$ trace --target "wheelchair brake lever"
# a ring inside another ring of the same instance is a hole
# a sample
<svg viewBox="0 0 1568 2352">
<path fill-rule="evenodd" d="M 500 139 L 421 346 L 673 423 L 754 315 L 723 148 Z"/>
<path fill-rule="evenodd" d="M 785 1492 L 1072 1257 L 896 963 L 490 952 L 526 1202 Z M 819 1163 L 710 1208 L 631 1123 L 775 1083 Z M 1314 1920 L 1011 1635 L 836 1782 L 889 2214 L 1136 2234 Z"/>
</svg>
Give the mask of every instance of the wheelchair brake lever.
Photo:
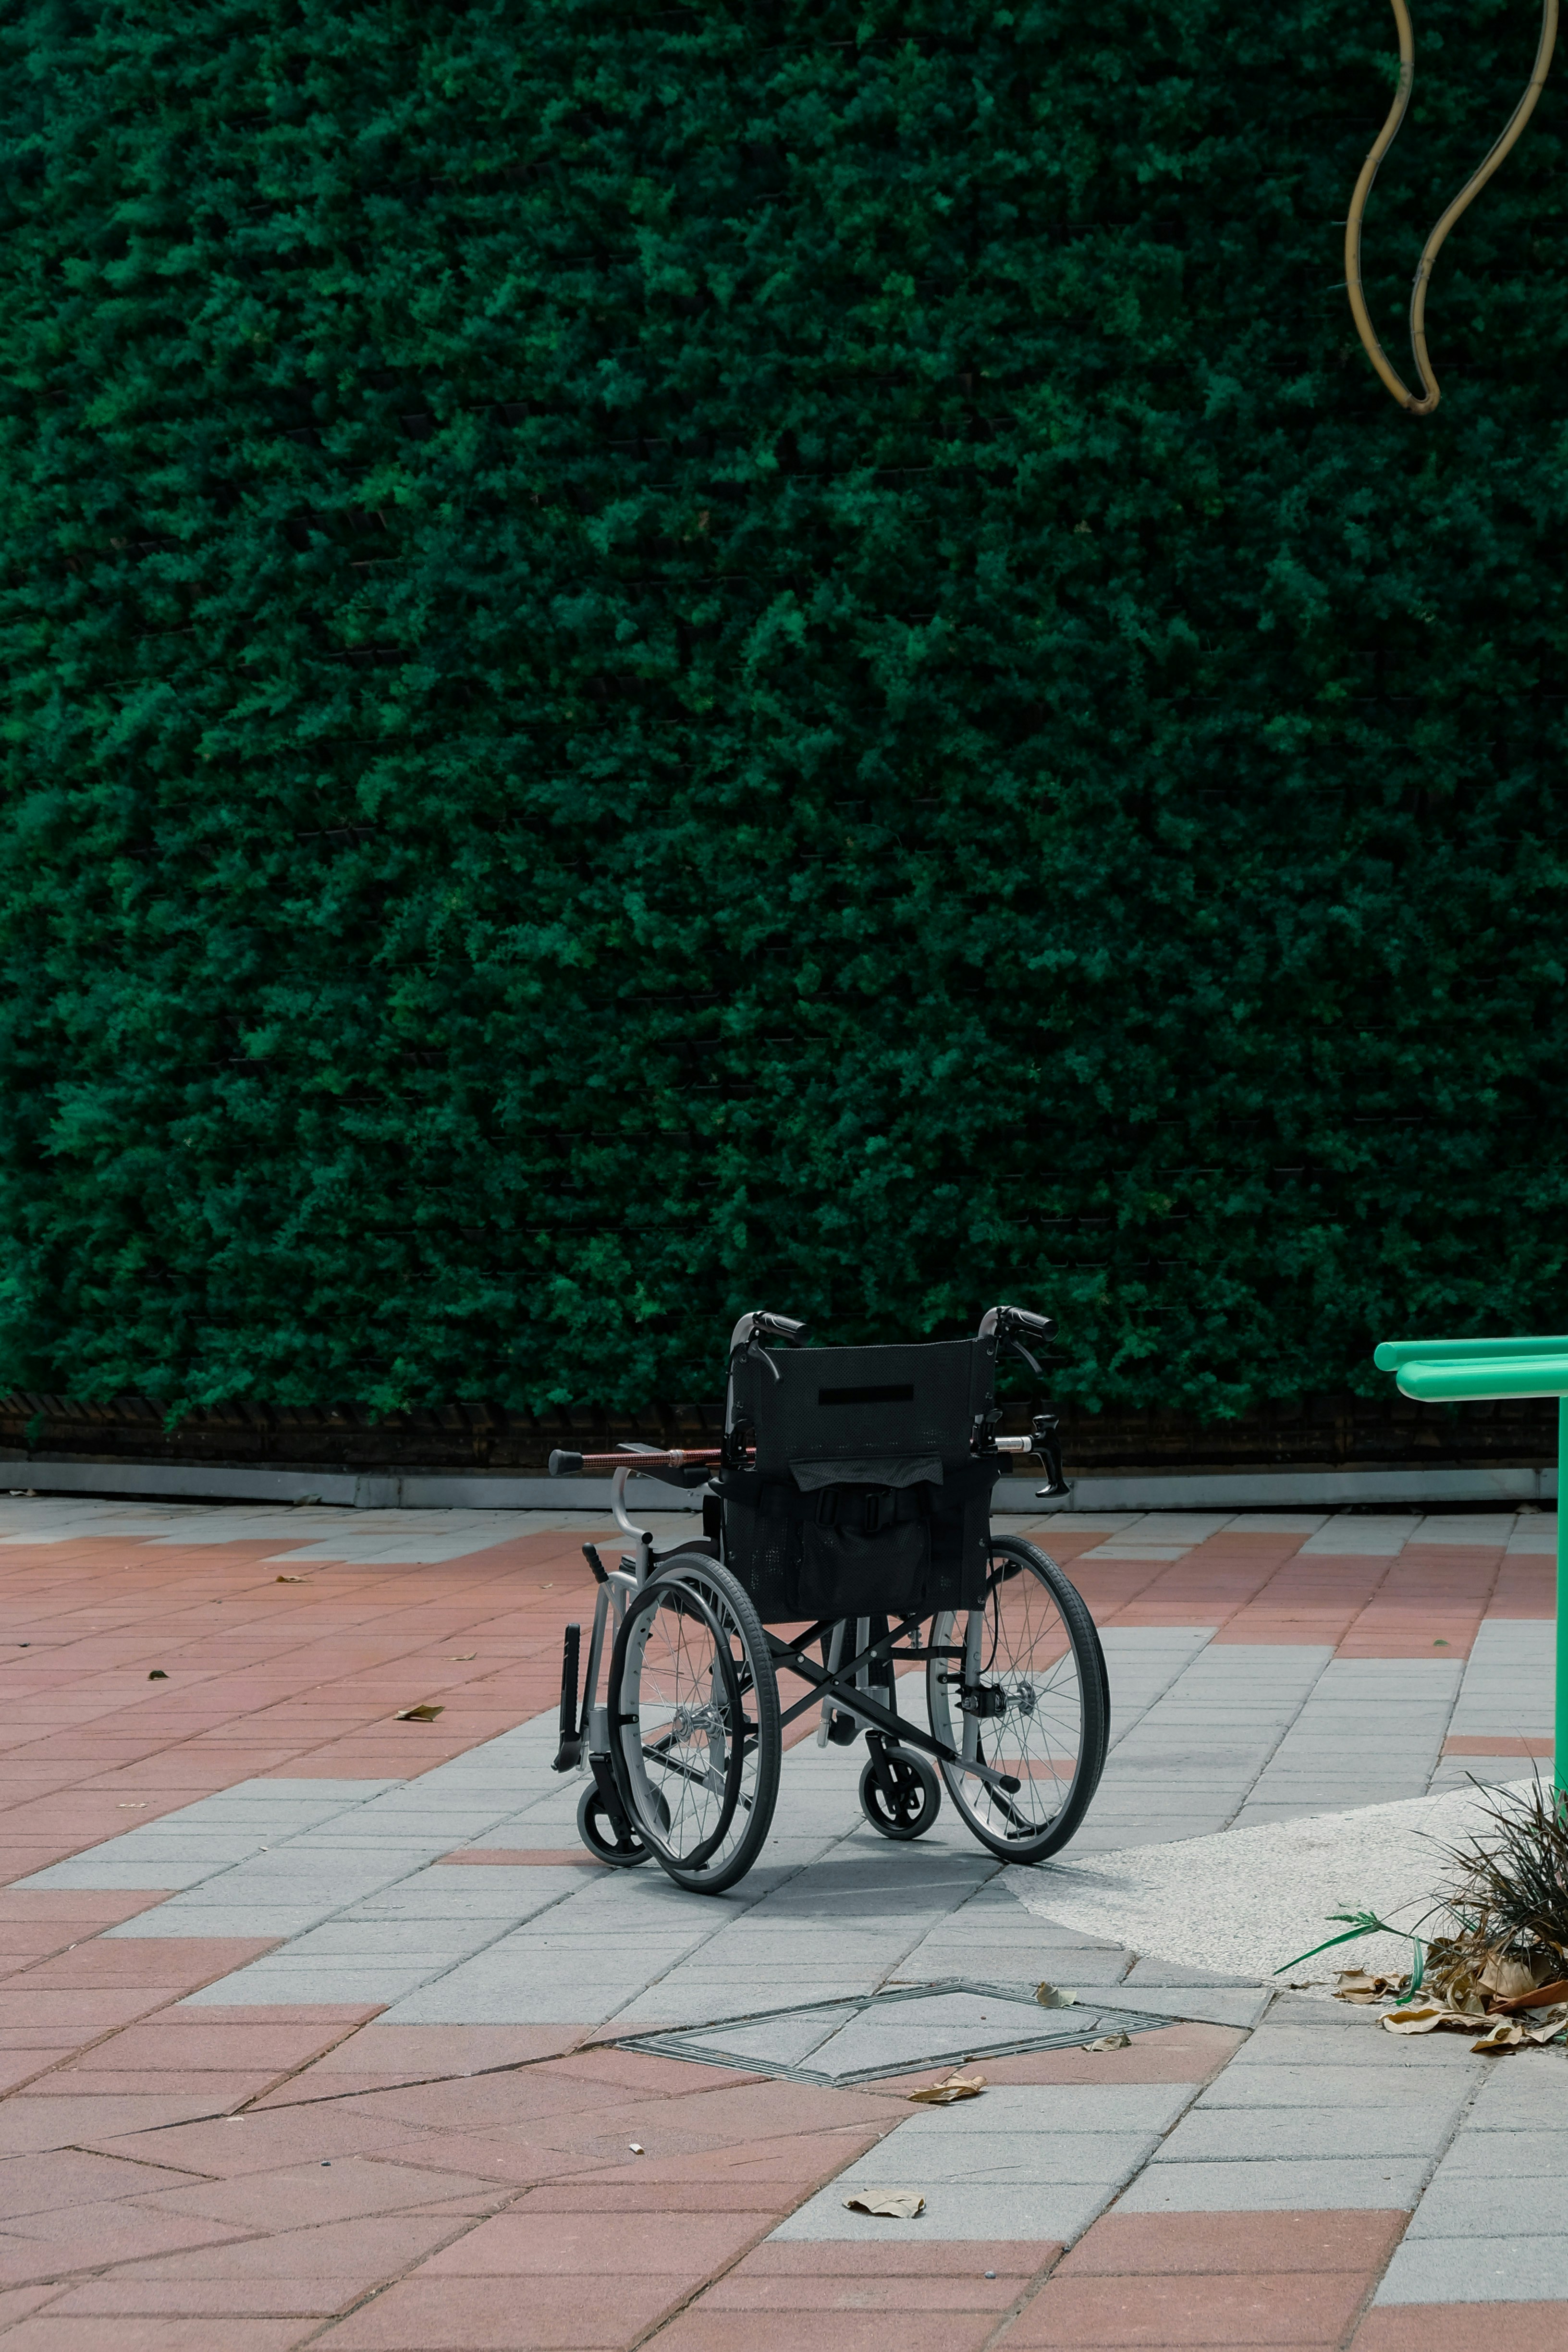
<svg viewBox="0 0 1568 2352">
<path fill-rule="evenodd" d="M 1071 1491 L 1064 1475 L 1059 1433 L 1059 1414 L 1054 1407 L 1048 1407 L 1034 1418 L 1030 1426 L 1035 1448 L 1045 1465 L 1048 1484 L 1036 1492 L 1038 1498 L 1058 1498 Z"/>
</svg>

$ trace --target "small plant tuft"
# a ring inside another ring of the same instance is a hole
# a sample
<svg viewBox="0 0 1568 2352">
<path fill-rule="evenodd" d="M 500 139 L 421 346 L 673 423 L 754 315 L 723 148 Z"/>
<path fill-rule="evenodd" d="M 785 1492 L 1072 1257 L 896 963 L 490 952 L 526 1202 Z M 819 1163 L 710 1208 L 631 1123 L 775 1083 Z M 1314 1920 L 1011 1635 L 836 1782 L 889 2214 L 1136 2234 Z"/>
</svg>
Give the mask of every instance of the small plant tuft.
<svg viewBox="0 0 1568 2352">
<path fill-rule="evenodd" d="M 1451 1874 L 1440 1895 L 1456 1926 L 1451 1948 L 1471 1964 L 1514 1962 L 1539 1976 L 1543 1966 L 1559 1977 L 1568 1958 L 1568 1801 L 1558 1789 L 1538 1780 L 1531 1791 L 1485 1790 L 1489 1835 L 1477 1834 L 1461 1845 L 1444 1849 Z"/>
</svg>

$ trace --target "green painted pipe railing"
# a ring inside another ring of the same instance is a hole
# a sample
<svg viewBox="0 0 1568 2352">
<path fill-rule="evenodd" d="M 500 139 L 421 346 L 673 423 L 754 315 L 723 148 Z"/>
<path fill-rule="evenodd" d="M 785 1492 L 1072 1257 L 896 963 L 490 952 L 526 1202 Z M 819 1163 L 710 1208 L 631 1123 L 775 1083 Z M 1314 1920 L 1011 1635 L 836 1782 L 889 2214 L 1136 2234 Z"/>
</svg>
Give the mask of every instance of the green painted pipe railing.
<svg viewBox="0 0 1568 2352">
<path fill-rule="evenodd" d="M 1553 1779 L 1558 1792 L 1563 1794 L 1568 1766 L 1568 1559 L 1564 1538 L 1564 1506 L 1568 1499 L 1568 1334 L 1489 1340 L 1384 1341 L 1375 1349 L 1373 1360 L 1379 1369 L 1394 1371 L 1399 1391 L 1418 1402 L 1450 1402 L 1554 1396 L 1559 1400 L 1559 1444 L 1556 1566 L 1557 1574 Z"/>
</svg>

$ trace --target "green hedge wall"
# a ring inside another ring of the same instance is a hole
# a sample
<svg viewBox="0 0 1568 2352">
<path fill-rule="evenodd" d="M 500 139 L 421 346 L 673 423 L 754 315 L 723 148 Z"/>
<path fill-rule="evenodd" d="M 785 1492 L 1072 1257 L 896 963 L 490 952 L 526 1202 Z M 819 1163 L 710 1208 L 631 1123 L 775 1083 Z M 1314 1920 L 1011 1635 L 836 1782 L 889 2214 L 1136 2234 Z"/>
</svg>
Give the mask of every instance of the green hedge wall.
<svg viewBox="0 0 1568 2352">
<path fill-rule="evenodd" d="M 689 12 L 595 1 L 8 0 L 0 12 L 0 640 L 7 685 L 0 814 L 0 1381 L 79 1395 L 407 1405 L 475 1395 L 519 1405 L 711 1394 L 729 1317 L 761 1301 L 809 1316 L 825 1339 L 946 1333 L 1005 1295 L 1059 1312 L 1068 1397 L 1222 1415 L 1343 1379 L 1388 1330 L 1561 1325 L 1564 1223 L 1563 818 L 1568 527 L 1563 80 L 1441 260 L 1428 315 L 1446 404 L 1426 423 L 1394 410 L 1352 341 L 1339 225 L 1392 81 L 1392 24 L 1348 0 L 1287 0 L 1279 13 L 1110 0 L 708 0 Z M 1367 278 L 1393 349 L 1418 238 L 1504 121 L 1527 75 L 1536 26 L 1496 0 L 1417 0 L 1417 101 L 1371 208 Z"/>
</svg>

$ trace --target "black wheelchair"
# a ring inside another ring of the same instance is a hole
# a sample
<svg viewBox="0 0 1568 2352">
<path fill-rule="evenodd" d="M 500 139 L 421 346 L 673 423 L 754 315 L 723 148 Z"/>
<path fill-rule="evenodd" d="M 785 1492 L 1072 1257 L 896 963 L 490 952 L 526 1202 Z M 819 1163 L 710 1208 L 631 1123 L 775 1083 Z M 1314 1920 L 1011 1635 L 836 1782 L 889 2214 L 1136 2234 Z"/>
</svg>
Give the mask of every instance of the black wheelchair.
<svg viewBox="0 0 1568 2352">
<path fill-rule="evenodd" d="M 587 1769 L 577 1823 L 588 1850 L 608 1864 L 637 1865 L 652 1855 L 683 1889 L 718 1895 L 743 1877 L 761 1852 L 775 1811 L 785 1728 L 816 1708 L 818 1743 L 867 1745 L 858 1794 L 868 1822 L 889 1840 L 919 1838 L 938 1818 L 942 1785 L 972 1833 L 1004 1862 L 1033 1864 L 1060 1849 L 1078 1830 L 1104 1768 L 1110 1685 L 1090 1612 L 1061 1570 L 1035 1546 L 991 1532 L 989 1506 L 1004 1454 L 1037 1453 L 1047 1468 L 1046 1496 L 1065 1493 L 1053 1412 L 1037 1417 L 1030 1437 L 1001 1438 L 994 1393 L 999 1351 L 1012 1349 L 1039 1370 L 1026 1343 L 1052 1337 L 1051 1318 L 999 1306 L 969 1340 L 900 1346 L 809 1348 L 802 1323 L 763 1311 L 743 1315 L 732 1333 L 722 1445 L 703 1451 L 624 1447 L 611 1455 L 552 1453 L 551 1475 L 611 1468 L 616 1519 L 634 1546 L 612 1570 L 591 1543 L 583 1549 L 599 1586 L 580 1707 L 581 1626 L 566 1628 L 557 1771 Z M 634 1475 L 703 1491 L 702 1531 L 660 1551 L 626 1513 L 626 1482 Z M 928 1730 L 900 1713 L 894 1675 L 903 1663 L 923 1669 Z M 806 1685 L 805 1696 L 781 1707 L 780 1670 Z"/>
</svg>

